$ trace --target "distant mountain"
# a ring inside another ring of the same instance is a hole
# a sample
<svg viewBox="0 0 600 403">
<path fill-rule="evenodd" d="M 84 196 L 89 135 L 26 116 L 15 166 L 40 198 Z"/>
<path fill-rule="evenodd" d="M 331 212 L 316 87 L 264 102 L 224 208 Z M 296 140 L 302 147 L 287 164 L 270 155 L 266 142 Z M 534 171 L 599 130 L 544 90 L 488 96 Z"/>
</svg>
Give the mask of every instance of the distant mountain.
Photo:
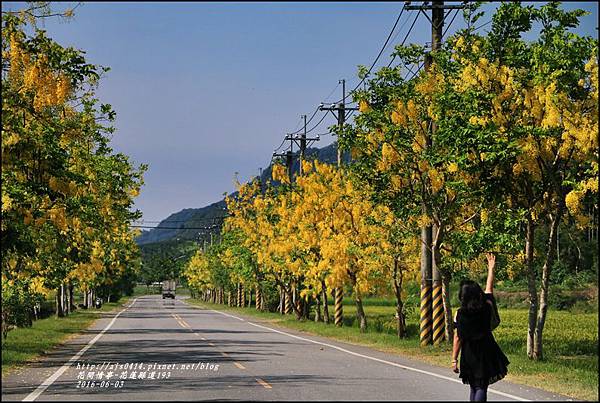
<svg viewBox="0 0 600 403">
<path fill-rule="evenodd" d="M 187 208 L 180 211 L 169 216 L 158 224 L 156 229 L 152 229 L 148 231 L 144 231 L 137 237 L 136 242 L 140 245 L 167 241 L 180 240 L 194 240 L 199 242 L 210 241 L 210 231 L 202 228 L 213 226 L 220 227 L 222 220 L 226 213 L 226 204 L 224 199 L 217 202 L 201 208 Z M 306 158 L 314 158 L 320 161 L 333 164 L 337 163 L 337 143 L 333 143 L 323 148 L 308 148 L 306 151 Z M 261 182 L 264 183 L 271 178 L 271 163 L 267 168 L 262 170 L 261 178 Z M 297 173 L 299 169 L 298 153 L 296 151 L 292 171 Z M 219 230 L 212 230 L 213 234 Z M 348 158 L 343 158 L 346 163 Z"/>
</svg>

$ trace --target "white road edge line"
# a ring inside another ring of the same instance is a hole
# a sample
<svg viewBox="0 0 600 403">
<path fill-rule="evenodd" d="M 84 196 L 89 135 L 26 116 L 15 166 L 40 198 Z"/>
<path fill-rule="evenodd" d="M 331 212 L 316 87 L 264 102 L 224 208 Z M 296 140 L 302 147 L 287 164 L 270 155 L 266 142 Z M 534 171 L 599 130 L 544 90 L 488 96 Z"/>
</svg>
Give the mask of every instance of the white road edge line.
<svg viewBox="0 0 600 403">
<path fill-rule="evenodd" d="M 253 326 L 265 329 L 270 331 L 315 344 L 326 346 L 356 356 L 383 363 L 408 370 L 425 374 L 450 381 L 462 384 L 462 381 L 442 375 L 424 370 L 406 366 L 396 363 L 358 353 L 333 345 L 309 339 L 291 334 L 254 323 L 250 322 L 238 317 L 215 310 L 211 309 L 211 311 L 233 318 L 243 321 Z M 530 401 L 530 400 L 507 393 L 499 391 L 489 388 L 488 391 L 499 395 L 519 401 Z"/>
<path fill-rule="evenodd" d="M 226 313 L 211 309 L 211 311 L 227 316 L 241 321 L 245 322 L 246 320 L 233 315 L 232 315 Z M 250 323 L 249 321 L 248 323 Z"/>
<path fill-rule="evenodd" d="M 76 354 L 52 375 L 49 377 L 32 392 L 21 401 L 34 401 L 68 369 L 71 365 L 71 364 L 77 360 L 112 326 L 121 313 L 132 307 L 138 298 L 135 298 L 133 302 L 118 313 L 104 329 L 89 342 Z"/>
</svg>

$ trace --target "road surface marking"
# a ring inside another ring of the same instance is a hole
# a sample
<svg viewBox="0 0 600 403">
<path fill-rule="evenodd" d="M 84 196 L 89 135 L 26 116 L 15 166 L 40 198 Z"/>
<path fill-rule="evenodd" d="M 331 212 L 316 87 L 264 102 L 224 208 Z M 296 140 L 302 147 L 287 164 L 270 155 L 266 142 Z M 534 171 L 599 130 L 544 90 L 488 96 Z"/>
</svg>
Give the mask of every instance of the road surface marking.
<svg viewBox="0 0 600 403">
<path fill-rule="evenodd" d="M 132 307 L 138 298 L 135 298 L 131 304 L 119 312 L 103 330 L 90 341 L 76 354 L 70 359 L 60 368 L 49 377 L 32 392 L 23 399 L 23 401 L 34 401 L 70 367 L 72 363 L 76 361 L 108 330 L 109 330 L 121 313 Z"/>
<path fill-rule="evenodd" d="M 215 344 L 211 342 L 207 343 L 211 346 L 215 346 Z"/>
<path fill-rule="evenodd" d="M 243 365 L 237 362 L 234 362 L 234 365 L 240 369 L 244 370 L 245 369 L 246 369 Z"/>
<path fill-rule="evenodd" d="M 257 379 L 255 380 L 265 388 L 268 389 L 272 389 L 272 386 L 265 381 L 259 378 L 255 378 Z"/>
<path fill-rule="evenodd" d="M 182 327 L 191 329 L 191 328 L 181 317 L 180 318 L 178 314 L 172 313 L 172 315 L 178 322 Z"/>
<path fill-rule="evenodd" d="M 447 380 L 453 382 L 462 384 L 462 381 L 457 379 L 438 374 L 424 370 L 407 366 L 381 359 L 354 352 L 334 345 L 313 340 L 291 334 L 264 326 L 250 322 L 235 316 L 211 309 L 211 311 L 243 321 L 253 326 L 265 329 L 270 331 L 315 344 L 321 345 L 339 350 L 348 354 L 379 362 L 382 363 L 400 368 L 428 375 Z M 488 391 L 505 397 L 520 401 L 529 401 L 529 400 L 507 393 L 488 388 Z"/>
<path fill-rule="evenodd" d="M 245 320 L 241 318 L 237 317 L 233 315 L 226 314 L 226 313 L 215 310 L 210 309 L 212 310 L 210 311 L 216 312 L 223 315 L 245 322 Z"/>
</svg>

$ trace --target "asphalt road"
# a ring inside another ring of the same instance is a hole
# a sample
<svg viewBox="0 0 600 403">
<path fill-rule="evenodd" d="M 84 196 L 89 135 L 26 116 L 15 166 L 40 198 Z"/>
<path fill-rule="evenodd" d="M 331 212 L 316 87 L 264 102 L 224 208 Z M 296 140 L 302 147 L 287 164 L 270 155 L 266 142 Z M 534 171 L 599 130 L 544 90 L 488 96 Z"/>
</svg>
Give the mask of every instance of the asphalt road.
<svg viewBox="0 0 600 403">
<path fill-rule="evenodd" d="M 2 378 L 2 400 L 280 400 L 468 400 L 468 390 L 449 369 L 432 366 L 398 356 L 277 327 L 255 319 L 189 306 L 183 299 L 163 300 L 158 296 L 144 296 L 137 299 L 124 310 L 104 316 L 82 335 L 75 337 L 37 362 Z M 488 391 L 488 400 L 567 400 L 567 398 L 536 389 L 500 381 Z"/>
</svg>

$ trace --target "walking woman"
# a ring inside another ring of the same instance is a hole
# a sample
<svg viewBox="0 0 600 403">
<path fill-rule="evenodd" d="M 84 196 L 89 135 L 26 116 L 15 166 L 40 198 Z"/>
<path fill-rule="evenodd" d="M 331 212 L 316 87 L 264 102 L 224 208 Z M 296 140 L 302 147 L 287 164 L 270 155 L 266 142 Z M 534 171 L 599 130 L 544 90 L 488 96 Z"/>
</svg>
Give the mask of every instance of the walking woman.
<svg viewBox="0 0 600 403">
<path fill-rule="evenodd" d="M 488 271 L 485 294 L 476 282 L 469 280 L 460 282 L 459 298 L 461 305 L 455 316 L 455 332 L 453 341 L 452 368 L 455 373 L 459 373 L 463 383 L 470 385 L 470 401 L 487 401 L 487 389 L 489 385 L 505 377 L 509 361 L 496 342 L 491 331 L 498 326 L 500 321 L 495 300 L 493 296 L 495 257 L 494 253 L 487 253 Z M 458 366 L 458 355 L 461 349 L 460 366 Z"/>
</svg>

